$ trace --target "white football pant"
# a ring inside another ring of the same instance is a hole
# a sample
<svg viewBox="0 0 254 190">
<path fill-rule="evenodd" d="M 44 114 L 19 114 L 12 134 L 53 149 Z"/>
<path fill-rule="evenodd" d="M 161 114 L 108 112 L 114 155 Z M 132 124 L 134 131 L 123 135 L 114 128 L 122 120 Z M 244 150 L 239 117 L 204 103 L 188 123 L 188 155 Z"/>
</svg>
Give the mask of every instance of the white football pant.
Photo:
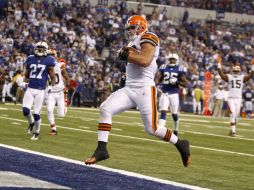
<svg viewBox="0 0 254 190">
<path fill-rule="evenodd" d="M 230 122 L 233 123 L 237 123 L 238 117 L 240 113 L 241 104 L 242 100 L 241 98 L 228 98 L 228 105 L 231 113 L 230 116 Z"/>
<path fill-rule="evenodd" d="M 46 91 L 42 90 L 35 89 L 29 88 L 28 87 L 24 95 L 23 102 L 23 107 L 29 108 L 31 110 L 33 104 L 34 104 L 33 109 L 33 113 L 39 115 L 42 107 L 45 92 Z"/>
<path fill-rule="evenodd" d="M 48 94 L 47 101 L 47 110 L 48 118 L 50 125 L 51 125 L 55 124 L 54 115 L 54 110 L 56 103 L 57 105 L 57 112 L 59 117 L 64 117 L 67 111 L 65 104 L 65 95 L 63 91 L 59 92 L 52 92 Z"/>
<path fill-rule="evenodd" d="M 166 112 L 170 106 L 171 115 L 172 114 L 178 114 L 179 106 L 179 94 L 175 93 L 176 94 L 172 94 L 162 93 L 159 101 L 159 111 L 165 110 Z"/>
</svg>

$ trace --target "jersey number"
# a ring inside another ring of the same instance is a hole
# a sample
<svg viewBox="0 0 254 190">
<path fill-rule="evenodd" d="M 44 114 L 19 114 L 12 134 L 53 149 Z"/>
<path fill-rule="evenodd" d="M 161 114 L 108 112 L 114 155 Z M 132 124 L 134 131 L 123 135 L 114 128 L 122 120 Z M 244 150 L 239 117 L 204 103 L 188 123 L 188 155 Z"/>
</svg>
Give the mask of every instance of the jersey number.
<svg viewBox="0 0 254 190">
<path fill-rule="evenodd" d="M 30 65 L 30 69 L 31 69 L 29 78 L 38 79 L 42 79 L 42 74 L 45 69 L 46 66 L 41 64 L 32 64 Z"/>
<path fill-rule="evenodd" d="M 55 84 L 59 84 L 60 81 L 59 76 L 56 72 L 55 74 L 56 78 L 56 80 Z"/>
<path fill-rule="evenodd" d="M 231 83 L 231 88 L 241 88 L 241 80 L 232 80 Z"/>
<path fill-rule="evenodd" d="M 164 75 L 163 84 L 169 84 L 169 79 L 172 78 L 176 78 L 177 80 L 178 73 L 172 72 L 164 72 Z"/>
</svg>

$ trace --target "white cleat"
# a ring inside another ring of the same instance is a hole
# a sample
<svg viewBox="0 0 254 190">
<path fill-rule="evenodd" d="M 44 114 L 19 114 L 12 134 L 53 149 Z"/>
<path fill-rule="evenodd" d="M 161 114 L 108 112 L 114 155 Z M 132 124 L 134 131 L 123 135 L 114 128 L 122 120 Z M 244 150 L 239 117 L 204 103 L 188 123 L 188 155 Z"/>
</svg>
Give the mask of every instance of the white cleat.
<svg viewBox="0 0 254 190">
<path fill-rule="evenodd" d="M 33 137 L 32 135 L 31 140 L 35 140 L 34 141 L 39 139 L 39 133 L 33 133 Z"/>
</svg>

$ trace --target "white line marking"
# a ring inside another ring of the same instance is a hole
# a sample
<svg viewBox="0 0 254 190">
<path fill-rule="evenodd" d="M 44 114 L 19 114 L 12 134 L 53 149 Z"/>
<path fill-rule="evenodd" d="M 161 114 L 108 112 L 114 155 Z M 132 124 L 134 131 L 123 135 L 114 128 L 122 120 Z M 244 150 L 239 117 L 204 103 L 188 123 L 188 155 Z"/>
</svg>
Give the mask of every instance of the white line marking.
<svg viewBox="0 0 254 190">
<path fill-rule="evenodd" d="M 89 129 L 90 127 L 78 126 L 80 128 Z"/>
<path fill-rule="evenodd" d="M 21 123 L 13 122 L 11 122 L 11 124 L 16 125 L 21 125 Z"/>
<path fill-rule="evenodd" d="M 43 189 L 61 189 L 61 190 L 65 189 L 69 189 L 71 188 L 67 187 L 52 183 L 32 177 L 14 172 L 4 171 L 0 171 L 0 188 L 2 189 L 3 187 L 18 188 L 39 188 L 43 187 Z"/>
<path fill-rule="evenodd" d="M 129 136 L 125 135 L 115 134 L 111 133 L 110 136 L 114 136 L 131 139 L 146 141 L 153 142 L 169 144 L 167 142 L 163 141 L 156 140 L 144 138 L 138 137 Z M 218 149 L 212 149 L 204 147 L 198 147 L 201 149 L 203 148 L 205 150 L 212 150 L 214 151 L 227 153 L 241 155 L 247 156 L 254 157 L 254 154 L 242 153 L 230 151 Z M 61 128 L 70 130 L 81 131 L 91 133 L 96 133 L 97 135 L 97 131 L 86 130 L 74 128 L 67 127 L 61 126 L 58 125 L 58 128 Z M 224 136 L 218 135 L 217 136 L 230 138 L 233 139 L 238 139 L 245 140 L 254 141 L 254 139 L 250 139 L 234 137 L 234 138 L 228 136 Z M 12 118 L 8 118 L 2 117 L 0 115 L 0 118 L 4 119 L 18 121 L 27 123 L 26 122 L 28 121 L 17 119 Z M 201 134 L 203 133 L 197 132 L 194 133 L 197 134 Z M 46 124 L 41 123 L 41 125 L 44 125 L 49 126 Z M 190 146 L 195 148 L 198 146 Z M 185 131 L 183 132 L 187 132 L 189 131 Z M 193 133 L 192 131 L 189 133 Z M 213 135 L 212 133 L 211 135 Z"/>
<path fill-rule="evenodd" d="M 161 179 L 153 177 L 147 176 L 140 174 L 123 170 L 109 168 L 104 166 L 97 165 L 87 166 L 83 162 L 66 158 L 38 152 L 25 149 L 11 146 L 3 144 L 0 144 L 1 147 L 7 148 L 18 151 L 29 153 L 42 156 L 49 158 L 50 158 L 63 161 L 70 163 L 81 165 L 85 167 L 91 167 L 107 171 L 118 173 L 124 175 L 152 181 L 160 183 L 172 185 L 180 187 L 187 188 L 195 190 L 209 190 L 209 189 L 196 186 L 189 185 Z"/>
</svg>

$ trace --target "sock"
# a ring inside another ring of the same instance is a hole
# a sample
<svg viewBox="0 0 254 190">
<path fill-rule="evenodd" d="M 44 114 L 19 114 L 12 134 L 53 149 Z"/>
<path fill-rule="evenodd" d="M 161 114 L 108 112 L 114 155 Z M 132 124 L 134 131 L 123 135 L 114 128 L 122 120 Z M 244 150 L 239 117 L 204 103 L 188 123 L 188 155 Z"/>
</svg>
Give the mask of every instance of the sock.
<svg viewBox="0 0 254 190">
<path fill-rule="evenodd" d="M 236 125 L 232 125 L 230 126 L 231 128 L 232 133 L 236 133 Z"/>
<path fill-rule="evenodd" d="M 35 123 L 34 122 L 34 118 L 32 114 L 30 113 L 29 115 L 25 116 L 27 119 L 29 124 Z"/>
<path fill-rule="evenodd" d="M 178 141 L 178 137 L 176 135 L 172 133 L 169 141 L 171 144 L 176 144 Z"/>
<path fill-rule="evenodd" d="M 100 141 L 104 142 L 108 142 L 109 131 L 106 131 L 98 130 L 98 139 L 99 143 Z"/>
<path fill-rule="evenodd" d="M 41 119 L 39 119 L 39 120 L 34 122 L 34 128 L 35 126 L 34 132 L 36 133 L 40 133 L 40 131 Z"/>
</svg>

